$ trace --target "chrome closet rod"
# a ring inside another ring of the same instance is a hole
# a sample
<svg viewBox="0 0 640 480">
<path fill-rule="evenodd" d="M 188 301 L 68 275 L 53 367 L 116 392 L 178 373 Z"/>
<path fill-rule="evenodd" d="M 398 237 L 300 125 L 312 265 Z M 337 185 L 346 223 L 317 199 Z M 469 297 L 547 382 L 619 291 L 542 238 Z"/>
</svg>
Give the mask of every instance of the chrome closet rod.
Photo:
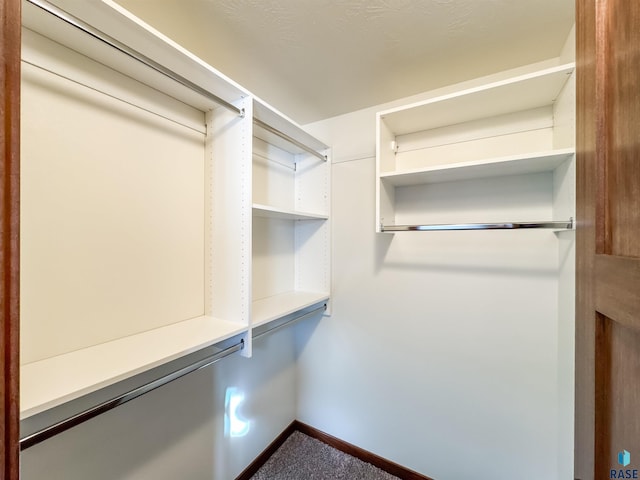
<svg viewBox="0 0 640 480">
<path fill-rule="evenodd" d="M 309 153 L 319 158 L 324 161 L 327 161 L 327 156 L 309 147 L 294 139 L 286 134 L 262 121 L 254 117 L 253 122 L 260 127 L 268 131 L 300 148 Z"/>
<path fill-rule="evenodd" d="M 244 117 L 244 110 L 230 103 L 173 71 L 156 62 L 143 54 L 131 48 L 74 16 L 55 6 L 44 0 L 26 0 L 31 4 L 51 14 L 70 25 L 82 31 L 96 39 L 165 76 L 228 109 L 235 112 L 242 117 Z"/>
<path fill-rule="evenodd" d="M 82 423 L 126 403 L 188 374 L 211 365 L 225 357 L 244 348 L 244 339 L 240 342 L 187 366 L 147 383 L 128 392 L 115 397 L 42 429 L 20 439 L 20 450 L 24 450 Z"/>
<path fill-rule="evenodd" d="M 252 336 L 253 340 L 259 339 L 265 335 L 272 333 L 280 329 L 291 325 L 316 314 L 324 311 L 327 309 L 327 305 L 325 303 L 324 305 L 304 314 L 276 326 L 258 334 Z"/>
<path fill-rule="evenodd" d="M 381 232 L 417 231 L 441 231 L 464 230 L 475 230 L 528 229 L 573 229 L 573 217 L 566 221 L 528 222 L 483 223 L 457 224 L 435 224 L 413 225 L 381 225 Z"/>
</svg>

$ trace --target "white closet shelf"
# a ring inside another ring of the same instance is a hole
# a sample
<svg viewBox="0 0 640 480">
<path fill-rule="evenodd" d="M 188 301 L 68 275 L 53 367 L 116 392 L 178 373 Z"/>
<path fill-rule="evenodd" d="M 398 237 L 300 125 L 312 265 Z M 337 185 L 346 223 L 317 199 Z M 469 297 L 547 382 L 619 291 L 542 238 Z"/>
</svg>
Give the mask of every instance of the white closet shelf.
<svg viewBox="0 0 640 480">
<path fill-rule="evenodd" d="M 253 301 L 252 306 L 252 328 L 264 324 L 318 303 L 329 299 L 329 294 L 320 292 L 295 291 L 291 291 Z"/>
<path fill-rule="evenodd" d="M 396 136 L 505 114 L 532 109 L 553 104 L 576 64 L 570 63 L 499 81 L 490 83 L 408 105 L 384 111 L 377 114 L 384 119 L 385 124 Z"/>
<path fill-rule="evenodd" d="M 327 220 L 329 215 L 315 214 L 317 213 L 304 212 L 259 204 L 253 204 L 252 208 L 253 216 L 259 217 L 279 219 L 290 220 Z"/>
<path fill-rule="evenodd" d="M 255 119 L 275 129 L 299 143 L 309 148 L 318 152 L 323 152 L 329 147 L 305 131 L 302 127 L 292 120 L 258 98 L 254 97 L 253 110 Z M 300 154 L 305 153 L 305 150 L 294 144 L 272 133 L 257 124 L 254 127 L 254 135 L 268 143 L 294 154 Z"/>
<path fill-rule="evenodd" d="M 26 418 L 147 370 L 227 339 L 248 330 L 246 326 L 208 316 L 202 316 L 57 356 L 26 364 L 21 366 L 21 396 L 20 400 L 21 418 Z"/>
<path fill-rule="evenodd" d="M 62 10 L 95 28 L 106 35 L 118 40 L 145 57 L 171 70 L 176 74 L 210 92 L 215 92 L 216 96 L 231 104 L 250 93 L 217 70 L 132 14 L 112 0 L 86 2 L 50 2 L 59 5 Z M 142 65 L 137 61 L 74 27 L 59 20 L 42 9 L 26 1 L 23 5 L 23 26 L 47 37 L 111 68 L 203 111 L 218 107 L 218 104 L 154 70 Z"/>
<path fill-rule="evenodd" d="M 397 186 L 404 186 L 457 181 L 531 173 L 549 172 L 554 170 L 563 163 L 572 157 L 575 152 L 574 149 L 560 149 L 548 151 L 516 155 L 489 159 L 440 165 L 398 172 L 381 173 L 380 178 L 390 185 Z"/>
</svg>

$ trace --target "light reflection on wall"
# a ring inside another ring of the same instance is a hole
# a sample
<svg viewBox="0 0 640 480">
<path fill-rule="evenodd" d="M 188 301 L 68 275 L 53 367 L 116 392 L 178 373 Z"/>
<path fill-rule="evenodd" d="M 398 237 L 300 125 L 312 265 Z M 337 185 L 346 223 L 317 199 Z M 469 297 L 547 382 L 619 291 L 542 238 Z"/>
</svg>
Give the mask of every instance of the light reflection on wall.
<svg viewBox="0 0 640 480">
<path fill-rule="evenodd" d="M 225 437 L 242 437 L 248 434 L 250 427 L 250 421 L 242 418 L 239 412 L 240 407 L 245 398 L 244 393 L 235 387 L 227 387 L 225 395 L 225 416 L 224 421 Z"/>
</svg>

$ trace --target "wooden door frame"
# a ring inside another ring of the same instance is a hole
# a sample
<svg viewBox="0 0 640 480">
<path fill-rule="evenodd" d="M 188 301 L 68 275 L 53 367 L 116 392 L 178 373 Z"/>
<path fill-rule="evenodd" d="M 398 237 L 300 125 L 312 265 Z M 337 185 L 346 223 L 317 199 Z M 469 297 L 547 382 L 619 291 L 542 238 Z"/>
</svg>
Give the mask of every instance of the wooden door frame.
<svg viewBox="0 0 640 480">
<path fill-rule="evenodd" d="M 621 363 L 612 353 L 611 324 L 615 323 L 626 328 L 637 329 L 637 313 L 640 309 L 640 299 L 637 289 L 638 258 L 614 251 L 612 244 L 616 235 L 620 234 L 613 211 L 620 200 L 613 192 L 618 186 L 614 186 L 616 161 L 626 159 L 619 154 L 620 141 L 630 134 L 621 129 L 613 130 L 617 107 L 621 102 L 617 89 L 625 91 L 631 86 L 637 88 L 636 76 L 619 80 L 616 63 L 622 57 L 628 62 L 637 55 L 637 42 L 613 33 L 629 30 L 629 26 L 620 24 L 619 19 L 637 18 L 638 10 L 626 10 L 619 5 L 633 5 L 605 0 L 576 0 L 577 135 L 576 148 L 577 161 L 576 204 L 577 229 L 576 236 L 576 352 L 575 415 L 575 478 L 585 480 L 602 479 L 612 461 L 611 442 L 615 435 L 610 429 L 610 417 L 618 404 L 613 403 L 615 395 L 609 390 L 612 374 Z M 626 199 L 637 198 L 638 192 L 626 190 Z M 637 378 L 631 378 L 627 384 L 637 387 Z M 637 211 L 637 203 L 627 209 Z M 636 230 L 639 224 L 635 222 L 630 225 Z M 628 404 L 635 405 L 636 396 Z"/>
<path fill-rule="evenodd" d="M 598 144 L 603 140 L 597 138 L 597 122 L 603 119 L 595 117 L 603 113 L 595 108 L 602 100 L 602 86 L 596 83 L 598 69 L 602 69 L 602 59 L 598 59 L 597 37 L 602 42 L 602 35 L 598 36 L 596 25 L 596 0 L 576 0 L 576 209 L 576 323 L 575 352 L 576 360 L 575 383 L 575 412 L 574 477 L 582 479 L 593 478 L 595 458 L 595 342 L 594 293 L 593 274 L 594 270 L 593 253 L 596 249 L 596 222 L 598 215 L 596 209 L 598 188 L 596 167 Z"/>
<path fill-rule="evenodd" d="M 3 400 L 0 412 L 0 431 L 2 446 L 0 450 L 0 477 L 7 480 L 17 480 L 19 476 L 19 236 L 20 164 L 19 160 L 20 142 L 20 61 L 21 39 L 21 0 L 0 0 L 0 82 L 2 86 L 0 93 L 0 118 L 3 130 L 0 136 L 0 233 L 0 313 L 0 384 Z"/>
</svg>

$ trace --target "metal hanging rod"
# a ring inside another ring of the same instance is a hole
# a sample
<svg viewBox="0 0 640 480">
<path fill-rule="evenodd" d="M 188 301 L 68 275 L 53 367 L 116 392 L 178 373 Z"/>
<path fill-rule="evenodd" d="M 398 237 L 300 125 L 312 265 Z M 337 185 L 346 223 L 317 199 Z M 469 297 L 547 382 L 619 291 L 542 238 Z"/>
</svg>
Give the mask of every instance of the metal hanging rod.
<svg viewBox="0 0 640 480">
<path fill-rule="evenodd" d="M 201 87 L 175 72 L 158 63 L 141 53 L 131 48 L 74 16 L 55 6 L 44 0 L 26 0 L 31 4 L 45 11 L 72 26 L 82 31 L 96 39 L 163 75 L 188 88 L 243 117 L 244 117 L 244 110 L 230 103 L 202 87 Z"/>
<path fill-rule="evenodd" d="M 24 450 L 54 436 L 141 396 L 186 375 L 211 365 L 224 358 L 244 348 L 244 339 L 240 342 L 187 366 L 147 383 L 128 392 L 115 397 L 31 434 L 20 439 L 20 450 Z"/>
<path fill-rule="evenodd" d="M 326 162 L 327 160 L 327 156 L 309 147 L 294 139 L 288 135 L 278 130 L 264 122 L 254 117 L 253 122 L 258 126 L 268 131 L 300 148 Z"/>
<path fill-rule="evenodd" d="M 441 231 L 464 230 L 501 230 L 524 229 L 573 229 L 574 225 L 573 217 L 566 221 L 530 222 L 485 223 L 455 224 L 436 224 L 414 225 L 381 225 L 381 232 L 387 232 L 414 231 Z"/>
<path fill-rule="evenodd" d="M 282 328 L 286 327 L 324 311 L 327 309 L 327 305 L 325 303 L 324 305 L 306 313 L 292 319 L 260 333 L 252 336 L 253 340 L 258 339 L 266 335 L 274 332 Z"/>
</svg>

